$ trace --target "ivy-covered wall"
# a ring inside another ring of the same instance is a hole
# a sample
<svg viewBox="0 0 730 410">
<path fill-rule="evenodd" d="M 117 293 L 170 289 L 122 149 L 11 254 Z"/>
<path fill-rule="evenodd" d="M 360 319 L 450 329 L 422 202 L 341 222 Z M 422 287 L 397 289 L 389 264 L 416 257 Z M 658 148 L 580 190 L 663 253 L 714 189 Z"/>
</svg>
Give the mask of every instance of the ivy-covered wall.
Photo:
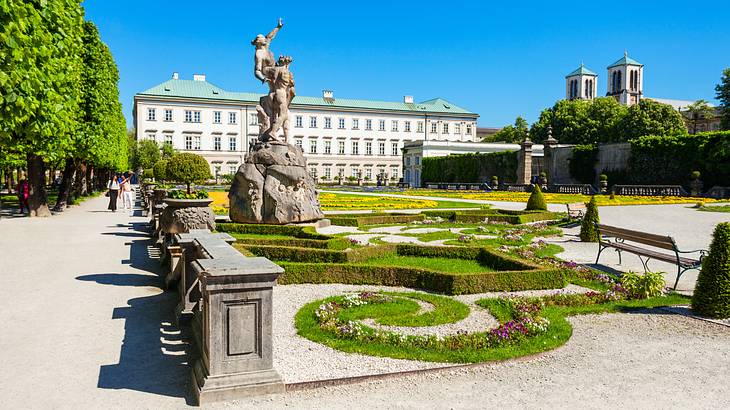
<svg viewBox="0 0 730 410">
<path fill-rule="evenodd" d="M 696 170 L 701 172 L 705 190 L 715 185 L 730 186 L 730 131 L 719 131 L 679 136 L 649 136 L 641 137 L 631 141 L 631 156 L 629 160 L 630 176 L 631 182 L 637 184 L 679 184 L 689 186 L 691 172 Z"/>
<path fill-rule="evenodd" d="M 517 150 L 497 153 L 475 154 L 451 155 L 443 157 L 424 158 L 422 164 L 421 182 L 451 182 L 468 183 L 489 182 L 491 177 L 495 175 L 499 177 L 500 182 L 515 182 L 518 162 Z"/>
</svg>

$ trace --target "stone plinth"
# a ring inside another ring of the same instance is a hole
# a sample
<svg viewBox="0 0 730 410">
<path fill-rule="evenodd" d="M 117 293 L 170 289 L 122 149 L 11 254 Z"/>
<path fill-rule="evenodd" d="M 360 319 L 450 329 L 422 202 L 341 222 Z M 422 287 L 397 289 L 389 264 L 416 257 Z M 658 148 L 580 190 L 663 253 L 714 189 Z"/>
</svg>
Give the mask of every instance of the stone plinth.
<svg viewBox="0 0 730 410">
<path fill-rule="evenodd" d="M 164 202 L 167 205 L 160 216 L 160 229 L 167 234 L 175 234 L 188 232 L 192 229 L 215 229 L 215 216 L 208 205 L 213 201 L 210 199 L 165 199 Z"/>
<path fill-rule="evenodd" d="M 211 254 L 219 254 L 220 258 L 195 260 L 192 268 L 197 272 L 202 296 L 201 314 L 202 318 L 201 333 L 198 343 L 201 356 L 193 368 L 193 386 L 199 404 L 215 401 L 227 400 L 256 395 L 285 392 L 285 386 L 277 371 L 273 367 L 272 336 L 272 287 L 283 269 L 266 258 L 246 258 L 220 239 L 210 238 L 196 239 L 196 245 L 207 251 L 212 244 Z M 223 249 L 224 246 L 231 249 L 237 256 Z"/>
<path fill-rule="evenodd" d="M 520 144 L 521 149 L 518 155 L 517 184 L 528 184 L 531 182 L 532 170 L 532 147 L 533 143 L 528 139 L 527 139 Z"/>
<path fill-rule="evenodd" d="M 239 167 L 229 192 L 230 206 L 229 214 L 232 221 L 242 223 L 260 223 L 281 224 L 305 222 L 317 220 L 323 217 L 314 180 L 307 172 L 305 159 L 298 148 L 284 143 L 269 142 L 253 144 L 244 164 Z"/>
</svg>

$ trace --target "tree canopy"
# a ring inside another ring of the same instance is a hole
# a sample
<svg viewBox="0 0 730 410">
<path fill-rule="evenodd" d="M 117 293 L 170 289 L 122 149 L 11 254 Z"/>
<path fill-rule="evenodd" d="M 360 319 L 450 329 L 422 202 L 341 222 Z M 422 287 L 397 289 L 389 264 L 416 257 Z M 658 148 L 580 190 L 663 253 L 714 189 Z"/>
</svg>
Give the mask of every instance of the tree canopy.
<svg viewBox="0 0 730 410">
<path fill-rule="evenodd" d="M 200 183 L 210 178 L 210 169 L 207 161 L 202 156 L 191 153 L 179 153 L 168 159 L 166 167 L 166 178 L 173 181 L 184 183 L 187 185 L 187 192 L 190 193 L 190 185 L 194 183 Z"/>
<path fill-rule="evenodd" d="M 716 98 L 720 101 L 721 113 L 721 130 L 730 130 L 730 68 L 727 68 L 723 71 L 720 83 L 716 85 L 715 89 L 716 93 Z"/>
<path fill-rule="evenodd" d="M 529 129 L 527 121 L 522 116 L 518 116 L 515 121 L 514 125 L 507 125 L 499 131 L 492 135 L 484 138 L 482 142 L 497 142 L 518 143 L 522 141 L 527 137 Z"/>
</svg>

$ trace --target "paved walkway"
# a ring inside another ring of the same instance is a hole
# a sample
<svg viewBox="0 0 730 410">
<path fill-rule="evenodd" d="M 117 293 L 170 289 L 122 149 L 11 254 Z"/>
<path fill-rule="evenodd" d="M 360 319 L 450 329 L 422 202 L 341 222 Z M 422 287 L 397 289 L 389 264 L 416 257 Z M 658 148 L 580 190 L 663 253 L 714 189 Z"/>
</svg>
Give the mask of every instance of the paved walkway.
<svg viewBox="0 0 730 410">
<path fill-rule="evenodd" d="M 106 210 L 107 197 L 93 198 L 52 218 L 16 218 L 0 220 L 0 272 L 3 286 L 0 301 L 0 361 L 3 370 L 0 374 L 0 387 L 3 408 L 155 408 L 184 406 L 189 374 L 179 333 L 171 324 L 176 301 L 175 292 L 162 293 L 157 261 L 148 257 L 148 235 L 141 231 L 147 219 L 120 211 L 113 213 Z"/>
</svg>

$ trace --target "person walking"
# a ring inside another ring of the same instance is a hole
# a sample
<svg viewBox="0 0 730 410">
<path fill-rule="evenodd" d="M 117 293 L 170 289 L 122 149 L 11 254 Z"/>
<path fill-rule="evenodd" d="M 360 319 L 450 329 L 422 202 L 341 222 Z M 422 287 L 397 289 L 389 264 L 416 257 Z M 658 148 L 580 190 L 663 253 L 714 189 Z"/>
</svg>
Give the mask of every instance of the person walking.
<svg viewBox="0 0 730 410">
<path fill-rule="evenodd" d="M 29 182 L 25 179 L 21 179 L 18 184 L 16 189 L 19 202 L 19 206 L 20 208 L 19 213 L 22 214 L 24 213 L 24 209 L 27 209 L 30 215 L 30 210 L 28 201 L 29 195 Z"/>
<path fill-rule="evenodd" d="M 134 193 L 131 186 L 131 175 L 125 173 L 125 177 L 121 184 L 121 193 L 123 201 L 123 206 L 125 210 L 132 210 L 133 208 L 134 197 Z"/>
<path fill-rule="evenodd" d="M 119 190 L 120 186 L 117 179 L 117 175 L 113 174 L 108 182 L 107 187 L 109 190 L 107 194 L 110 200 L 109 202 L 108 209 L 112 211 L 112 212 L 116 212 L 117 206 L 117 202 L 119 195 Z"/>
</svg>

